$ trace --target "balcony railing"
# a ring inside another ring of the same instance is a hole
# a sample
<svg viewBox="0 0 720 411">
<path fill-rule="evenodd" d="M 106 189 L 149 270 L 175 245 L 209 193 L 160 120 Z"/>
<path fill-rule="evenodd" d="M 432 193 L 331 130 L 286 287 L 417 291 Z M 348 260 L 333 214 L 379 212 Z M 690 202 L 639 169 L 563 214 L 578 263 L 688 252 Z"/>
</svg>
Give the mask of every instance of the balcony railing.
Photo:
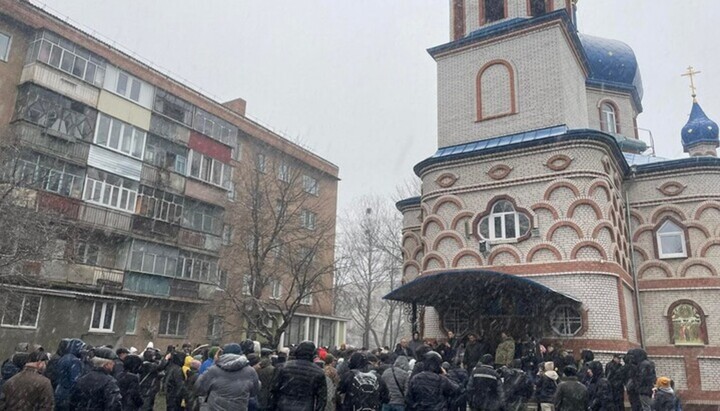
<svg viewBox="0 0 720 411">
<path fill-rule="evenodd" d="M 122 288 L 124 279 L 124 274 L 122 271 L 98 267 L 95 267 L 93 271 L 93 284 L 100 286 L 109 286 L 113 288 Z"/>
<path fill-rule="evenodd" d="M 78 216 L 78 220 L 91 224 L 126 232 L 130 232 L 131 222 L 131 214 L 128 214 L 106 208 L 95 206 L 88 204 L 81 204 Z"/>
<path fill-rule="evenodd" d="M 23 122 L 17 122 L 15 125 L 16 135 L 21 143 L 41 152 L 48 154 L 79 164 L 85 164 L 88 157 L 89 145 L 84 143 L 77 142 L 73 143 L 53 137 L 48 133 L 43 132 L 40 127 Z"/>
</svg>

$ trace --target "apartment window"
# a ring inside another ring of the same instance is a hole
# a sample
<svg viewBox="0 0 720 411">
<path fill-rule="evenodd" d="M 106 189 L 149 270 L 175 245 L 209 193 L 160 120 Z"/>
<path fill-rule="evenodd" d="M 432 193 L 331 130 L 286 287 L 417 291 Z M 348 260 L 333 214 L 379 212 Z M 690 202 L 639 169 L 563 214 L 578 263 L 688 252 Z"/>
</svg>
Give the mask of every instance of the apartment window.
<svg viewBox="0 0 720 411">
<path fill-rule="evenodd" d="M 311 230 L 315 230 L 316 226 L 316 222 L 317 214 L 308 210 L 301 210 L 301 227 Z"/>
<path fill-rule="evenodd" d="M 185 204 L 183 216 L 183 227 L 215 235 L 221 235 L 223 228 L 223 208 L 204 203 L 188 199 Z"/>
<path fill-rule="evenodd" d="M 164 221 L 173 224 L 181 224 L 184 206 L 184 200 L 183 196 L 177 195 L 146 186 L 141 186 L 139 198 L 139 214 L 143 216 L 157 220 Z"/>
<path fill-rule="evenodd" d="M 290 167 L 287 163 L 283 162 L 278 166 L 278 179 L 284 182 L 289 182 L 290 180 Z"/>
<path fill-rule="evenodd" d="M 158 334 L 168 336 L 185 336 L 187 333 L 187 317 L 185 313 L 169 311 L 162 311 L 161 314 Z"/>
<path fill-rule="evenodd" d="M 526 236 L 529 232 L 530 228 L 530 219 L 526 214 L 516 211 L 512 203 L 506 200 L 500 200 L 493 204 L 490 214 L 480 220 L 479 227 L 479 232 L 482 237 L 487 240 L 506 240 L 515 239 Z"/>
<path fill-rule="evenodd" d="M 221 316 L 210 315 L 208 318 L 208 325 L 207 334 L 208 338 L 215 339 L 221 339 L 223 332 L 223 326 L 224 318 Z"/>
<path fill-rule="evenodd" d="M 139 310 L 137 306 L 129 306 L 127 310 L 126 324 L 126 328 L 125 330 L 126 334 L 131 334 L 131 335 L 136 333 L 137 322 L 138 314 Z"/>
<path fill-rule="evenodd" d="M 91 53 L 87 50 L 55 34 L 48 31 L 41 31 L 36 34 L 35 39 L 29 47 L 26 63 L 31 63 L 36 60 L 59 69 L 73 76 L 81 79 L 96 86 L 101 87 L 104 81 L 106 66 L 105 60 Z"/>
<path fill-rule="evenodd" d="M 301 297 L 300 300 L 300 304 L 305 305 L 311 305 L 313 300 L 313 298 L 312 294 L 308 294 L 302 295 L 304 291 L 306 293 L 312 292 L 310 290 L 303 290 L 299 292 Z"/>
<path fill-rule="evenodd" d="M 219 270 L 218 275 L 218 287 L 221 289 L 226 289 L 227 287 L 228 279 L 228 275 L 227 270 Z"/>
<path fill-rule="evenodd" d="M 89 202 L 132 213 L 135 209 L 136 198 L 139 186 L 137 182 L 94 169 L 88 169 L 83 199 Z"/>
<path fill-rule="evenodd" d="M 223 228 L 223 232 L 222 239 L 223 245 L 230 245 L 232 242 L 233 235 L 233 231 L 232 226 L 225 224 Z"/>
<path fill-rule="evenodd" d="M 266 173 L 266 157 L 263 153 L 258 153 L 257 156 L 256 163 L 256 167 L 258 171 L 262 173 Z"/>
<path fill-rule="evenodd" d="M 530 8 L 529 14 L 534 17 L 542 15 L 546 13 L 551 10 L 552 4 L 552 0 L 529 0 L 528 4 Z"/>
<path fill-rule="evenodd" d="M 23 154 L 13 165 L 12 163 L 6 166 L 2 176 L 5 181 L 9 181 L 22 186 L 32 187 L 70 197 L 79 198 L 82 193 L 83 169 L 77 166 L 69 164 L 53 158 L 33 153 Z"/>
<path fill-rule="evenodd" d="M 210 157 L 192 150 L 190 152 L 190 176 L 196 178 L 214 185 L 229 189 L 231 182 L 231 168 L 230 166 Z"/>
<path fill-rule="evenodd" d="M 681 258 L 687 257 L 686 239 L 684 229 L 678 224 L 670 220 L 666 220 L 659 228 L 656 233 L 658 255 L 660 259 Z"/>
<path fill-rule="evenodd" d="M 8 293 L 6 296 L 1 325 L 7 327 L 16 327 L 21 328 L 36 329 L 41 306 L 42 297 L 36 295 L 13 293 Z"/>
<path fill-rule="evenodd" d="M 282 294 L 282 284 L 280 280 L 275 279 L 270 282 L 271 290 L 271 298 L 276 300 L 281 298 Z"/>
<path fill-rule="evenodd" d="M 7 62 L 9 58 L 9 54 L 11 43 L 11 36 L 7 34 L 0 32 L 0 60 Z"/>
<path fill-rule="evenodd" d="M 179 263 L 177 268 L 176 277 L 184 279 L 218 284 L 218 267 L 216 258 L 202 254 L 185 251 L 181 251 L 179 259 Z"/>
<path fill-rule="evenodd" d="M 483 8 L 484 22 L 481 22 L 481 24 L 493 22 L 505 18 L 505 0 L 483 0 Z"/>
<path fill-rule="evenodd" d="M 616 107 L 612 104 L 608 102 L 601 103 L 601 108 L 600 112 L 601 116 L 601 130 L 610 133 L 614 134 L 619 132 L 618 118 L 617 116 Z"/>
<path fill-rule="evenodd" d="M 118 71 L 117 80 L 114 89 L 116 93 L 126 98 L 139 103 L 141 92 L 143 85 L 142 81 L 122 71 Z"/>
<path fill-rule="evenodd" d="M 100 251 L 98 244 L 91 244 L 87 242 L 83 241 L 78 241 L 75 246 L 74 258 L 74 262 L 80 264 L 97 265 Z"/>
<path fill-rule="evenodd" d="M 142 159 L 145 145 L 146 132 L 119 120 L 100 113 L 96 130 L 94 142 L 99 145 L 124 154 L 140 159 Z"/>
<path fill-rule="evenodd" d="M 246 273 L 243 277 L 242 293 L 247 296 L 251 296 L 254 288 L 253 279 L 251 275 Z"/>
<path fill-rule="evenodd" d="M 193 112 L 195 108 L 194 106 L 186 101 L 172 95 L 164 90 L 156 89 L 155 94 L 155 103 L 153 107 L 156 111 L 165 115 L 188 126 L 192 125 Z"/>
<path fill-rule="evenodd" d="M 317 196 L 319 192 L 318 191 L 318 182 L 316 178 L 310 176 L 304 175 L 303 176 L 303 187 L 304 191 L 310 194 Z"/>
<path fill-rule="evenodd" d="M 188 150 L 165 139 L 150 134 L 147 137 L 147 143 L 145 148 L 144 159 L 147 162 L 162 169 L 166 169 L 172 171 L 185 175 L 187 172 L 187 166 Z"/>
<path fill-rule="evenodd" d="M 114 303 L 104 302 L 96 302 L 93 304 L 92 319 L 91 317 L 90 331 L 105 332 L 112 332 L 114 323 L 116 305 Z"/>
<path fill-rule="evenodd" d="M 319 345 L 322 346 L 332 347 L 332 346 L 336 345 L 335 337 L 336 331 L 336 324 L 333 320 L 319 319 Z"/>
<path fill-rule="evenodd" d="M 176 276 L 178 264 L 178 250 L 172 247 L 162 245 L 138 240 L 134 240 L 131 248 L 130 269 L 131 271 L 158 275 L 170 277 Z"/>
<path fill-rule="evenodd" d="M 200 108 L 196 108 L 193 126 L 195 130 L 223 143 L 232 146 L 237 137 L 238 129 L 228 122 L 206 112 Z"/>
</svg>

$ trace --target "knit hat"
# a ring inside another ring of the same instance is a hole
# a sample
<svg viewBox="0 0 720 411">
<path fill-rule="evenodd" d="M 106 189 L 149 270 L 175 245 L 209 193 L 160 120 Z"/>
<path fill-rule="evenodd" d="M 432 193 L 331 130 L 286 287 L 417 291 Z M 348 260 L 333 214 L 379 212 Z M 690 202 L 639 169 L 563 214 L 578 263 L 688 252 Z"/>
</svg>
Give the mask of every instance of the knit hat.
<svg viewBox="0 0 720 411">
<path fill-rule="evenodd" d="M 667 377 L 659 377 L 656 381 L 656 386 L 659 388 L 670 388 L 671 384 L 671 379 Z"/>
<path fill-rule="evenodd" d="M 231 354 L 242 355 L 243 351 L 240 345 L 236 343 L 230 343 L 223 346 L 223 354 Z"/>
</svg>

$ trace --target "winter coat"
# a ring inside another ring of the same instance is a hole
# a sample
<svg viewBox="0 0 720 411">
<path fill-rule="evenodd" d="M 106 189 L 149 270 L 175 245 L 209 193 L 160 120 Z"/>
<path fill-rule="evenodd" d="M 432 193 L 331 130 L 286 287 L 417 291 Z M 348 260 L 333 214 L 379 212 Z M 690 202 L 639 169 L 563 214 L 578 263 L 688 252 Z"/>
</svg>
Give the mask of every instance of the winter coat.
<svg viewBox="0 0 720 411">
<path fill-rule="evenodd" d="M 626 360 L 630 366 L 628 369 L 628 375 L 627 390 L 629 395 L 634 395 L 651 396 L 657 376 L 656 378 L 655 364 L 647 358 L 647 353 L 642 349 L 638 348 L 629 350 L 626 356 Z"/>
<path fill-rule="evenodd" d="M 487 411 L 495 411 L 501 409 L 504 399 L 502 382 L 498 373 L 489 365 L 477 365 L 473 371 L 469 379 L 467 386 L 467 391 L 468 401 L 471 408 Z"/>
<path fill-rule="evenodd" d="M 674 411 L 677 409 L 678 401 L 679 401 L 674 392 L 672 388 L 658 388 L 655 394 L 652 404 L 652 411 Z"/>
<path fill-rule="evenodd" d="M 215 364 L 215 359 L 213 358 L 209 358 L 202 362 L 202 363 L 198 371 L 200 375 L 204 374 L 207 370 Z"/>
<path fill-rule="evenodd" d="M 414 339 L 409 342 L 408 347 L 416 358 L 416 354 L 415 354 L 418 349 L 424 345 L 424 343 L 421 339 L 415 340 Z"/>
<path fill-rule="evenodd" d="M 482 340 L 477 340 L 473 343 L 468 343 L 465 348 L 464 355 L 464 362 L 468 370 L 473 370 L 479 361 L 482 356 L 490 352 L 490 349 L 486 342 Z"/>
<path fill-rule="evenodd" d="M 115 379 L 102 368 L 94 368 L 93 370 L 79 378 L 71 391 L 70 406 L 72 410 L 83 411 L 95 411 L 99 410 L 112 411 L 120 411 L 122 408 L 122 397 L 119 388 Z"/>
<path fill-rule="evenodd" d="M 383 372 L 381 377 L 388 389 L 389 395 L 389 404 L 398 405 L 404 405 L 405 401 L 405 393 L 407 390 L 407 384 L 410 375 L 408 358 L 404 356 L 399 356 L 395 361 L 394 365 Z"/>
<path fill-rule="evenodd" d="M 557 390 L 558 385 L 557 381 L 559 377 L 555 371 L 546 371 L 540 378 L 536 386 L 535 395 L 536 399 L 541 403 L 553 403 L 555 394 Z"/>
<path fill-rule="evenodd" d="M 592 377 L 590 377 L 588 388 L 588 393 L 589 411 L 618 411 L 615 404 L 611 385 L 609 381 L 603 377 L 603 372 L 602 363 L 594 361 L 587 364 L 588 369 L 592 372 Z"/>
<path fill-rule="evenodd" d="M 141 409 L 143 405 L 143 399 L 140 390 L 140 380 L 138 375 L 125 370 L 117 376 L 117 383 L 122 396 L 122 411 L 136 411 Z"/>
<path fill-rule="evenodd" d="M 0 395 L 0 410 L 25 411 L 32 411 L 36 410 L 45 411 L 52 411 L 54 406 L 54 395 L 51 384 L 49 379 L 41 375 L 37 368 L 29 366 L 25 366 L 23 370 L 16 374 L 5 383 L 2 388 L 2 395 Z"/>
<path fill-rule="evenodd" d="M 230 354 L 222 354 L 214 365 L 198 378 L 195 384 L 195 391 L 198 395 L 207 397 L 207 404 L 211 410 L 224 411 L 236 410 L 241 411 L 247 410 L 250 398 L 257 396 L 260 388 L 257 371 L 248 365 L 248 360 L 244 355 Z"/>
<path fill-rule="evenodd" d="M 406 392 L 406 403 L 408 411 L 441 411 L 446 409 L 449 401 L 454 398 L 459 391 L 459 386 L 447 378 L 431 371 L 422 371 L 410 379 Z"/>
<path fill-rule="evenodd" d="M 469 378 L 469 373 L 464 368 L 457 367 L 450 369 L 447 373 L 447 378 L 459 386 L 456 394 L 450 402 L 450 410 L 461 410 L 465 411 L 467 401 L 466 388 Z"/>
<path fill-rule="evenodd" d="M 58 361 L 56 367 L 57 384 L 55 391 L 55 401 L 57 409 L 67 409 L 72 390 L 83 371 L 83 363 L 80 358 L 81 352 L 85 345 L 84 341 L 77 339 L 71 339 L 68 345 L 67 351 Z"/>
<path fill-rule="evenodd" d="M 394 353 L 398 356 L 406 356 L 410 358 L 414 358 L 414 353 L 412 349 L 408 347 L 402 347 L 399 343 L 394 351 Z"/>
<path fill-rule="evenodd" d="M 173 352 L 170 361 L 166 369 L 165 382 L 167 409 L 169 411 L 178 411 L 182 409 L 182 401 L 185 400 L 188 395 L 187 388 L 185 384 L 185 378 L 181 367 L 184 364 L 185 354 L 180 352 Z"/>
<path fill-rule="evenodd" d="M 623 387 L 626 378 L 624 373 L 622 363 L 611 361 L 606 364 L 605 369 L 605 375 L 608 380 L 610 384 L 614 388 Z"/>
<path fill-rule="evenodd" d="M 265 358 L 260 361 L 258 368 L 256 370 L 260 384 L 260 387 L 258 395 L 258 405 L 260 409 L 265 409 L 269 407 L 270 401 L 270 391 L 272 386 L 272 382 L 275 371 L 275 367 L 273 367 L 269 358 Z"/>
<path fill-rule="evenodd" d="M 501 343 L 497 347 L 495 355 L 495 364 L 508 366 L 511 363 L 515 356 L 515 343 L 513 337 L 505 337 Z"/>
<path fill-rule="evenodd" d="M 324 372 L 309 360 L 303 359 L 296 359 L 288 361 L 278 369 L 271 390 L 270 409 L 281 411 L 322 411 L 326 405 L 327 391 L 327 386 Z"/>
<path fill-rule="evenodd" d="M 582 383 L 578 381 L 577 377 L 567 377 L 558 385 L 554 401 L 555 407 L 555 411 L 572 411 L 587 410 L 588 406 L 588 395 L 587 388 Z"/>
<path fill-rule="evenodd" d="M 511 403 L 523 402 L 528 400 L 533 394 L 533 388 L 531 379 L 522 369 L 504 368 L 503 377 L 503 389 L 506 402 Z"/>
<path fill-rule="evenodd" d="M 139 375 L 139 390 L 143 403 L 143 410 L 149 411 L 153 409 L 155 398 L 160 389 L 161 384 L 160 381 L 160 373 L 161 369 L 159 364 L 151 361 L 144 361 Z"/>
</svg>

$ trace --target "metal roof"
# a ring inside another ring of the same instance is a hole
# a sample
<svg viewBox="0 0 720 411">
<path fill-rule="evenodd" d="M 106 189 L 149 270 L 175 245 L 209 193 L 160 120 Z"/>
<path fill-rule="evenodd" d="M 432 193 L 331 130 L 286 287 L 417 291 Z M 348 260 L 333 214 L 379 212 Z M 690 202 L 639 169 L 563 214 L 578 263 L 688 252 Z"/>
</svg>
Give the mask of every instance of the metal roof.
<svg viewBox="0 0 720 411">
<path fill-rule="evenodd" d="M 642 100 L 643 92 L 643 87 L 637 60 L 633 51 L 628 45 L 620 41 L 608 39 L 582 34 L 578 34 L 590 68 L 590 74 L 588 80 L 590 84 L 602 86 L 613 86 L 621 88 L 626 88 L 630 91 L 635 93 L 638 101 Z"/>
<path fill-rule="evenodd" d="M 5 284 L 1 286 L 7 289 L 36 294 L 50 295 L 69 298 L 87 298 L 118 301 L 134 301 L 133 299 L 124 297 L 102 294 L 83 292 L 71 290 L 56 289 L 14 285 Z"/>
</svg>

